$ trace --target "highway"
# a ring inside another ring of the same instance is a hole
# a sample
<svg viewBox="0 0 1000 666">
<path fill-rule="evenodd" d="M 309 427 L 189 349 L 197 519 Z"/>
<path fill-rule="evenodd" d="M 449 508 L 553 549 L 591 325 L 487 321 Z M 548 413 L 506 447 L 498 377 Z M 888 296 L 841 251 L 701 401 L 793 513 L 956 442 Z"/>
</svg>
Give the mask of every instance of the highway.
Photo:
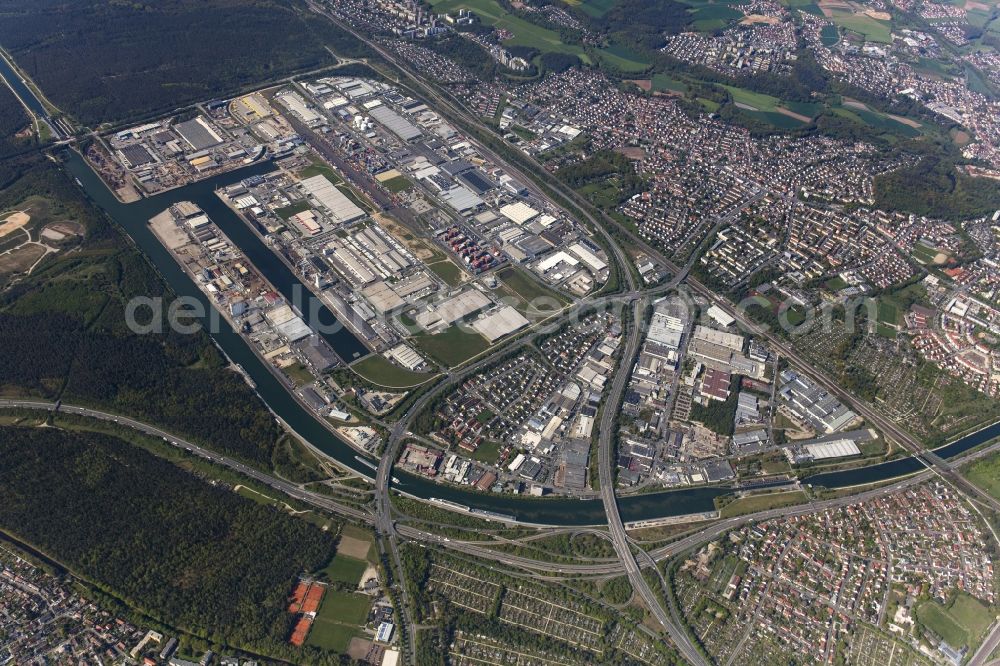
<svg viewBox="0 0 1000 666">
<path fill-rule="evenodd" d="M 162 439 L 241 473 L 310 505 L 374 524 L 380 548 L 394 567 L 400 613 L 408 638 L 404 662 L 412 661 L 415 629 L 398 550 L 400 537 L 426 542 L 520 568 L 559 573 L 602 574 L 626 572 L 634 588 L 689 662 L 701 664 L 704 660 L 691 643 L 680 619 L 667 614 L 642 574 L 642 568 L 715 537 L 747 521 L 803 514 L 859 501 L 867 493 L 794 507 L 772 510 L 720 522 L 637 559 L 620 516 L 615 492 L 614 473 L 615 418 L 630 377 L 630 366 L 641 344 L 643 325 L 641 296 L 672 290 L 686 278 L 697 253 L 681 268 L 623 227 L 618 229 L 675 274 L 671 283 L 645 294 L 637 289 L 628 258 L 603 223 L 590 214 L 588 205 L 557 181 L 548 177 L 545 184 L 576 205 L 598 235 L 602 236 L 626 288 L 624 293 L 608 300 L 632 303 L 634 321 L 602 412 L 599 434 L 598 461 L 602 497 L 611 537 L 620 561 L 615 563 L 580 565 L 560 565 L 497 553 L 482 546 L 455 541 L 394 523 L 389 495 L 392 468 L 413 419 L 443 387 L 452 386 L 459 376 L 470 374 L 491 360 L 486 358 L 458 372 L 449 373 L 444 383 L 423 395 L 392 428 L 375 477 L 375 515 L 339 503 L 172 436 L 152 426 L 131 419 L 81 407 L 24 401 L 0 401 L 0 406 L 55 410 L 117 422 Z M 783 339 L 757 326 L 726 300 L 694 280 L 687 281 L 692 289 L 733 315 L 744 328 L 761 337 L 796 366 L 803 369 L 827 390 L 852 406 L 868 421 L 915 454 L 930 471 L 871 492 L 870 497 L 888 493 L 926 479 L 931 472 L 999 511 L 1000 503 L 969 483 L 936 455 L 926 453 L 917 440 L 867 405 L 842 391 L 830 378 L 807 362 Z M 310 7 L 357 36 L 387 60 L 405 70 L 392 53 L 364 37 L 310 0 Z M 483 131 L 490 131 L 428 86 L 420 85 L 421 91 L 440 106 Z M 478 149 L 530 185 L 534 180 L 481 144 Z M 739 213 L 738 209 L 718 218 L 712 227 L 716 230 Z M 593 302 L 586 298 L 566 313 L 566 317 Z M 1000 633 L 995 629 L 990 638 L 1000 642 Z M 530 336 L 515 344 L 530 344 Z"/>
<path fill-rule="evenodd" d="M 227 457 L 148 424 L 123 416 L 79 406 L 38 401 L 1 399 L 0 408 L 14 408 L 40 410 L 78 415 L 115 423 L 132 428 L 145 434 L 162 439 L 169 444 L 231 469 L 264 484 L 274 488 L 293 498 L 318 508 L 368 523 L 374 523 L 374 517 L 368 512 L 339 503 L 326 496 L 308 491 L 295 484 L 264 473 L 237 460 Z"/>
<path fill-rule="evenodd" d="M 164 440 L 172 445 L 234 470 L 313 506 L 372 524 L 376 521 L 370 513 L 337 503 L 328 497 L 302 490 L 299 486 L 259 471 L 240 462 L 206 449 L 175 435 L 134 419 L 85 407 L 58 404 L 58 412 L 84 416 L 123 425 Z M 695 547 L 745 523 L 784 517 L 805 515 L 884 496 L 931 479 L 932 471 L 926 470 L 886 486 L 842 497 L 795 506 L 766 510 L 716 522 L 684 538 L 649 552 L 653 559 L 662 561 L 690 548 Z M 529 570 L 552 573 L 556 567 L 559 573 L 582 575 L 620 575 L 623 570 L 621 562 L 582 565 L 558 564 L 500 553 L 482 545 L 483 541 L 475 542 L 454 540 L 399 524 L 396 529 L 401 536 L 419 541 L 439 544 L 447 548 Z M 56 412 L 56 403 L 33 400 L 0 399 L 0 408 L 27 409 Z M 956 461 L 963 465 L 1000 450 L 1000 441 L 964 456 Z M 592 531 L 588 527 L 579 530 Z"/>
<path fill-rule="evenodd" d="M 691 663 L 700 665 L 705 663 L 701 655 L 690 641 L 686 631 L 670 617 L 647 582 L 633 552 L 619 512 L 615 490 L 615 454 L 614 447 L 618 410 L 631 375 L 631 366 L 638 353 L 644 321 L 642 309 L 636 305 L 633 309 L 633 320 L 628 334 L 628 338 L 603 409 L 600 422 L 598 460 L 601 498 L 606 512 L 609 529 L 616 551 L 634 590 L 643 600 L 646 606 L 671 638 L 679 651 Z"/>
</svg>

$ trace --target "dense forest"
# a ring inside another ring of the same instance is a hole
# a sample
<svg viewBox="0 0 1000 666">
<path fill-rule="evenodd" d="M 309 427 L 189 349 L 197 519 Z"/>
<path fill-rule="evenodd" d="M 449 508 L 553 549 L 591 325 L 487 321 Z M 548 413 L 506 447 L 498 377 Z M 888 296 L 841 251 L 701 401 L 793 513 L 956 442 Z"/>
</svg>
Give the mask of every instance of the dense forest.
<svg viewBox="0 0 1000 666">
<path fill-rule="evenodd" d="M 738 402 L 740 382 L 739 376 L 732 376 L 728 397 L 724 401 L 708 400 L 708 405 L 703 405 L 693 402 L 691 412 L 691 420 L 701 422 L 706 427 L 716 433 L 725 436 L 731 436 L 735 428 L 734 420 Z"/>
<path fill-rule="evenodd" d="M 580 10 L 578 17 L 587 22 L 597 31 L 613 33 L 630 44 L 651 49 L 658 49 L 665 43 L 664 34 L 674 34 L 682 31 L 691 21 L 691 15 L 688 11 L 689 6 L 673 0 L 618 0 L 601 17 L 594 17 Z"/>
<path fill-rule="evenodd" d="M 0 82 L 0 158 L 4 158 L 21 151 L 30 146 L 32 139 L 28 138 L 22 140 L 14 138 L 16 134 L 30 125 L 30 119 L 20 103 L 9 87 Z"/>
<path fill-rule="evenodd" d="M 486 50 L 473 41 L 457 35 L 451 35 L 443 38 L 430 40 L 425 44 L 433 50 L 459 63 L 480 79 L 488 81 L 492 80 L 497 70 L 497 63 Z"/>
<path fill-rule="evenodd" d="M 647 187 L 646 181 L 636 172 L 632 162 L 623 154 L 609 150 L 599 150 L 586 159 L 561 167 L 557 172 L 558 178 L 576 190 L 605 183 L 606 187 L 592 187 L 585 193 L 594 204 L 605 209 L 613 209 Z"/>
<path fill-rule="evenodd" d="M 902 210 L 921 215 L 956 220 L 967 219 L 991 214 L 1000 208 L 1000 182 L 987 178 L 976 178 L 965 175 L 957 170 L 955 161 L 945 156 L 931 155 L 922 158 L 915 166 L 901 169 L 876 177 L 874 183 L 876 205 L 886 210 Z"/>
<path fill-rule="evenodd" d="M 358 51 L 363 47 L 330 22 L 309 12 L 300 0 L 159 0 L 155 2 L 109 2 L 86 0 L 68 3 L 58 0 L 9 0 L 0 7 L 0 42 L 58 106 L 90 125 L 165 112 L 192 102 L 278 78 L 295 71 L 312 69 L 335 64 L 327 46 L 346 56 L 367 55 Z"/>
<path fill-rule="evenodd" d="M 293 617 L 285 611 L 286 598 L 298 574 L 322 567 L 332 555 L 335 538 L 310 524 L 206 482 L 152 454 L 106 435 L 41 428 L 0 427 L 0 529 L 39 549 L 107 593 L 161 622 L 221 644 L 299 660 L 308 655 L 285 644 Z"/>
<path fill-rule="evenodd" d="M 4 353 L 0 355 L 0 385 L 5 391 L 95 406 L 148 421 L 205 446 L 269 469 L 281 431 L 268 411 L 239 375 L 226 369 L 226 361 L 205 333 L 183 335 L 169 331 L 162 335 L 136 335 L 126 327 L 125 304 L 134 296 L 164 296 L 166 306 L 171 296 L 148 264 L 103 217 L 87 203 L 59 168 L 39 156 L 19 161 L 20 177 L 0 193 L 0 209 L 10 209 L 32 195 L 45 197 L 55 218 L 76 220 L 88 229 L 80 249 L 47 259 L 33 273 L 0 294 L 0 340 L 4 340 Z"/>
</svg>

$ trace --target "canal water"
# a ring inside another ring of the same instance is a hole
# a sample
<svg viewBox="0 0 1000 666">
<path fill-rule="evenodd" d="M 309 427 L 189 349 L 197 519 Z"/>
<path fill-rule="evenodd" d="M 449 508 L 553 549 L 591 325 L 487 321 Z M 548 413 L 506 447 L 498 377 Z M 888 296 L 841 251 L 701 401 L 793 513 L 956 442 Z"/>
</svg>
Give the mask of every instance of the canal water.
<svg viewBox="0 0 1000 666">
<path fill-rule="evenodd" d="M 121 204 L 77 153 L 69 151 L 64 164 L 94 202 L 125 230 L 177 294 L 199 298 L 207 308 L 212 307 L 201 291 L 154 236 L 146 221 L 173 203 L 186 200 L 197 203 L 287 298 L 298 280 L 261 240 L 213 192 L 218 188 L 273 169 L 272 164 L 265 162 L 131 204 Z M 486 494 L 440 484 L 397 470 L 395 487 L 420 498 L 439 498 L 478 509 L 514 516 L 521 521 L 554 525 L 592 525 L 606 522 L 601 501 L 552 498 L 531 498 Z M 347 467 L 372 477 L 373 469 L 357 460 L 358 453 L 333 435 L 314 415 L 303 408 L 248 346 L 247 342 L 222 320 L 213 337 L 233 362 L 240 364 L 256 384 L 258 393 L 273 411 L 312 444 Z M 623 521 L 634 521 L 711 511 L 714 498 L 731 491 L 722 487 L 701 487 L 624 497 L 618 501 Z M 878 465 L 808 477 L 804 482 L 836 488 L 881 481 L 918 471 L 922 465 L 914 459 L 908 458 Z M 937 450 L 946 459 L 1000 436 L 1000 423 Z M 345 329 L 332 341 L 335 351 L 347 358 L 368 353 L 364 346 Z M 372 465 L 378 461 L 363 456 Z"/>
<path fill-rule="evenodd" d="M 48 115 L 44 107 L 31 90 L 26 85 L 3 56 L 0 56 L 0 74 L 9 84 L 25 104 L 38 116 L 45 119 Z"/>
</svg>

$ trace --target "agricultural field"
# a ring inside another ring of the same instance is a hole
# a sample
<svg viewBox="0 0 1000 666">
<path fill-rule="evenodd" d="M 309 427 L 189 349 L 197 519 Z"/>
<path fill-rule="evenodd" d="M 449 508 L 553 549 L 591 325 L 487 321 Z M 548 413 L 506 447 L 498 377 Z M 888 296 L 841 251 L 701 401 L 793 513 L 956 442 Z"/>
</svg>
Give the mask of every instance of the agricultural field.
<svg viewBox="0 0 1000 666">
<path fill-rule="evenodd" d="M 586 63 L 590 64 L 590 59 L 579 45 L 564 43 L 556 31 L 536 25 L 506 11 L 494 0 L 431 0 L 430 4 L 435 12 L 444 13 L 453 12 L 459 9 L 467 9 L 478 15 L 484 24 L 507 30 L 513 33 L 514 37 L 504 43 L 512 46 L 529 46 L 544 52 L 563 53 L 577 56 Z"/>
<path fill-rule="evenodd" d="M 889 14 L 882 12 L 876 12 L 861 4 L 847 0 L 818 0 L 817 4 L 823 16 L 833 22 L 838 26 L 862 36 L 868 41 L 883 43 L 891 43 L 891 22 Z"/>
<path fill-rule="evenodd" d="M 613 45 L 598 51 L 602 64 L 612 67 L 623 72 L 640 72 L 649 68 L 651 63 L 643 59 L 642 56 L 621 45 Z"/>
<path fill-rule="evenodd" d="M 836 115 L 870 126 L 874 129 L 887 132 L 908 138 L 916 137 L 922 134 L 924 129 L 921 124 L 908 118 L 884 113 L 872 109 L 865 104 L 846 97 L 840 104 L 831 108 Z"/>
<path fill-rule="evenodd" d="M 780 128 L 792 128 L 799 127 L 811 121 L 820 111 L 820 105 L 814 103 L 794 102 L 785 101 L 775 97 L 732 86 L 724 86 L 732 96 L 734 104 L 742 111 L 752 117 Z"/>
</svg>

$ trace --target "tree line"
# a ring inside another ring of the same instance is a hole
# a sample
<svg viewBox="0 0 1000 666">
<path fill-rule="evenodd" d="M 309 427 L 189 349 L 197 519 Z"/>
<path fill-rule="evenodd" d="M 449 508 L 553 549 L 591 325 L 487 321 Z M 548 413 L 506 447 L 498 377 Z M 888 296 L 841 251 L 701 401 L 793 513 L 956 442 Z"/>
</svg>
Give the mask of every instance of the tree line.
<svg viewBox="0 0 1000 666">
<path fill-rule="evenodd" d="M 334 553 L 335 537 L 274 508 L 250 501 L 223 487 L 211 485 L 171 463 L 108 435 L 46 428 L 3 427 L 0 431 L 0 455 L 6 463 L 0 468 L 0 528 L 52 557 L 104 592 L 153 619 L 214 643 L 286 658 L 302 658 L 303 652 L 285 644 L 294 618 L 286 612 L 287 597 L 298 574 L 322 568 Z"/>
<path fill-rule="evenodd" d="M 0 384 L 13 392 L 73 403 L 81 403 L 142 420 L 226 454 L 270 469 L 276 443 L 283 433 L 267 409 L 237 373 L 227 370 L 227 362 L 205 333 L 183 335 L 169 330 L 161 334 L 137 335 L 126 324 L 125 305 L 134 296 L 163 296 L 165 309 L 173 297 L 149 265 L 79 193 L 56 166 L 39 157 L 21 163 L 21 174 L 11 186 L 0 192 L 0 210 L 15 207 L 31 195 L 44 197 L 54 219 L 73 219 L 87 228 L 79 250 L 50 258 L 27 277 L 0 294 L 0 339 L 4 340 L 5 350 L 0 356 Z"/>
<path fill-rule="evenodd" d="M 68 3 L 32 0 L 12 0 L 6 3 L 0 27 L 0 42 L 55 103 L 85 123 L 94 125 L 168 111 L 189 103 L 295 72 L 335 64 L 327 46 L 348 57 L 370 56 L 365 46 L 326 19 L 311 13 L 300 0 L 165 0 L 161 2 L 105 2 L 96 0 Z"/>
</svg>

